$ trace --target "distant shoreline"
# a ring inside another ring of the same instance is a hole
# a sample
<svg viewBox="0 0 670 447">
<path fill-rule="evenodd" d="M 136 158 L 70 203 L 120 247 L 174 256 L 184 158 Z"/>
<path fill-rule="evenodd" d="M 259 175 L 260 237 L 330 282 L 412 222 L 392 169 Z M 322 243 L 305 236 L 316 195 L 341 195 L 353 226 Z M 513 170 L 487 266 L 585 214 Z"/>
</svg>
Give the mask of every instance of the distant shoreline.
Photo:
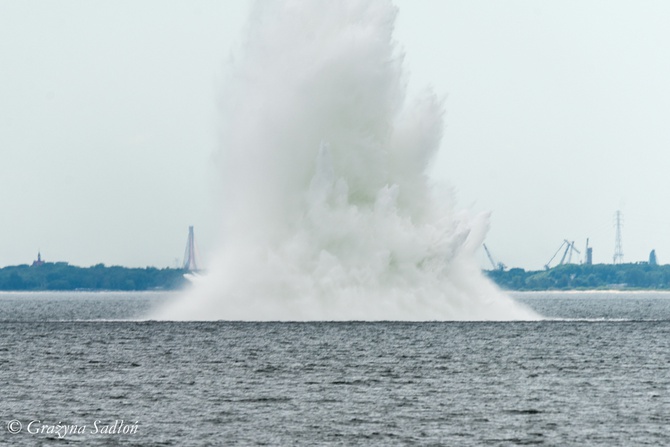
<svg viewBox="0 0 670 447">
<path fill-rule="evenodd" d="M 632 263 L 628 264 L 599 264 L 587 265 L 567 264 L 544 270 L 536 271 L 528 271 L 518 268 L 514 268 L 507 270 L 485 270 L 484 274 L 504 290 L 511 291 L 618 291 L 626 292 L 635 291 L 657 291 L 670 290 L 670 265 L 658 265 L 646 263 Z"/>
<path fill-rule="evenodd" d="M 107 291 L 151 291 L 178 290 L 190 284 L 184 275 L 190 272 L 184 269 L 147 267 L 143 268 L 133 268 L 100 264 L 89 267 L 76 267 L 63 262 L 28 265 L 8 266 L 0 269 L 0 291 L 80 291 L 84 292 Z M 654 265 L 645 263 L 607 265 L 606 264 L 584 265 L 568 264 L 541 271 L 528 271 L 518 268 L 506 270 L 483 270 L 484 274 L 506 292 L 599 292 L 670 291 L 670 265 Z"/>
<path fill-rule="evenodd" d="M 81 267 L 73 266 L 63 262 L 57 263 L 42 263 L 38 265 L 26 265 L 10 266 L 0 269 L 0 291 L 14 292 L 29 291 L 35 292 L 43 291 L 95 292 L 100 291 L 154 291 L 179 290 L 189 283 L 184 276 L 188 271 L 181 269 L 166 268 L 160 269 L 152 267 L 140 268 L 132 268 L 117 266 L 106 267 L 103 263 L 90 267 Z"/>
<path fill-rule="evenodd" d="M 534 294 L 576 294 L 610 294 L 617 295 L 615 294 L 648 293 L 665 293 L 670 294 L 670 289 L 574 289 L 558 290 L 554 289 L 550 290 L 504 290 L 502 291 L 508 293 L 529 294 L 527 295 Z"/>
</svg>

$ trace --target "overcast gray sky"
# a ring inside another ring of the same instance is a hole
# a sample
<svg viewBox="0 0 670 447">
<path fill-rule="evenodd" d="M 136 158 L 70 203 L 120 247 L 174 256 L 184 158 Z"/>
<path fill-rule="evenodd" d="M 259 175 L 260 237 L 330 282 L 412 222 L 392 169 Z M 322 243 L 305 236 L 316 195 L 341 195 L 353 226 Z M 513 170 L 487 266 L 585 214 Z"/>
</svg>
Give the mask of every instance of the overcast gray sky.
<svg viewBox="0 0 670 447">
<path fill-rule="evenodd" d="M 624 261 L 644 261 L 655 247 L 661 263 L 670 262 L 670 211 L 665 202 L 670 190 L 670 125 L 670 1 L 499 1 L 399 0 L 396 38 L 405 51 L 411 93 L 429 85 L 446 97 L 446 128 L 442 150 L 430 173 L 435 180 L 453 186 L 461 208 L 493 212 L 487 244 L 496 258 L 510 266 L 541 269 L 565 238 L 575 241 L 580 251 L 589 236 L 596 262 L 611 262 L 614 246 L 614 213 L 619 208 L 624 214 L 623 241 Z M 47 260 L 83 265 L 173 266 L 182 257 L 189 225 L 194 225 L 203 257 L 216 246 L 219 215 L 209 157 L 217 142 L 217 101 L 227 58 L 240 38 L 249 8 L 245 1 L 58 1 L 0 0 L 0 266 L 31 262 L 39 249 Z"/>
</svg>

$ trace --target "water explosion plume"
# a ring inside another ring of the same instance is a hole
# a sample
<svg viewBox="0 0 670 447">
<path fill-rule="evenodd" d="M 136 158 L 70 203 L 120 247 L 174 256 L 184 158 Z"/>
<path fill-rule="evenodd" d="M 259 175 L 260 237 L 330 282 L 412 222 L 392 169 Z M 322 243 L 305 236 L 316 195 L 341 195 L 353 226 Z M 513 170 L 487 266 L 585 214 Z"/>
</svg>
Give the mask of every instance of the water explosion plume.
<svg viewBox="0 0 670 447">
<path fill-rule="evenodd" d="M 429 320 L 533 319 L 536 315 L 511 300 L 481 275 L 474 256 L 487 230 L 487 217 L 453 212 L 449 196 L 431 187 L 425 172 L 438 149 L 443 129 L 443 102 L 429 91 L 409 104 L 405 101 L 406 82 L 402 55 L 392 38 L 396 9 L 389 1 L 326 0 L 288 1 L 260 1 L 254 6 L 241 53 L 232 60 L 223 95 L 222 145 L 216 159 L 222 180 L 225 243 L 205 276 L 198 278 L 185 296 L 160 311 L 156 318 L 187 320 Z"/>
</svg>

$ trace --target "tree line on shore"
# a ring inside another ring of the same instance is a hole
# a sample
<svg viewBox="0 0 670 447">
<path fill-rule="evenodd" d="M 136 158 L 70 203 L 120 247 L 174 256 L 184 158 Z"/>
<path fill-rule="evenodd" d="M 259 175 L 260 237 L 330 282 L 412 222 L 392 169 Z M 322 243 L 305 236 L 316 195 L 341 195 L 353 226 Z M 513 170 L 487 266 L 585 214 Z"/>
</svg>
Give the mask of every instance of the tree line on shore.
<svg viewBox="0 0 670 447">
<path fill-rule="evenodd" d="M 519 291 L 556 290 L 618 289 L 641 289 L 664 290 L 670 289 L 670 265 L 655 265 L 647 263 L 632 263 L 628 264 L 599 264 L 587 265 L 567 264 L 540 271 L 526 271 L 520 268 L 514 268 L 507 270 L 491 270 L 484 273 L 503 289 Z"/>
<path fill-rule="evenodd" d="M 100 264 L 90 267 L 78 267 L 63 263 L 45 263 L 37 266 L 22 265 L 0 268 L 0 291 L 79 290 L 118 290 L 123 291 L 164 290 L 176 290 L 187 284 L 184 274 L 188 271 L 181 269 L 148 267 L 144 268 L 110 267 Z M 645 263 L 628 264 L 562 265 L 547 270 L 529 271 L 519 268 L 485 271 L 486 275 L 503 289 L 519 291 L 609 289 L 615 288 L 626 289 L 635 289 L 670 290 L 670 265 L 656 265 Z"/>
<path fill-rule="evenodd" d="M 90 267 L 78 267 L 61 262 L 56 263 L 45 263 L 35 266 L 23 265 L 0 268 L 0 290 L 7 291 L 74 290 L 119 290 L 123 291 L 166 290 L 177 289 L 185 285 L 187 281 L 184 277 L 185 270 L 168 268 L 160 269 L 151 267 L 143 268 L 129 268 L 117 266 L 106 267 L 103 263 Z"/>
</svg>

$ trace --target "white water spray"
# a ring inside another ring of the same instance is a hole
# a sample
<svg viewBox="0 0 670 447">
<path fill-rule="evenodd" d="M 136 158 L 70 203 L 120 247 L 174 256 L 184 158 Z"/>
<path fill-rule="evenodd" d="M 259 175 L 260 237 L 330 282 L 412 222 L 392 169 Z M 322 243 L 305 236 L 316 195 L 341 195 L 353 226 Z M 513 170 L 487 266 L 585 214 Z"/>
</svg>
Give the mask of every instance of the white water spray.
<svg viewBox="0 0 670 447">
<path fill-rule="evenodd" d="M 155 318 L 185 320 L 496 320 L 538 318 L 534 313 L 513 301 L 483 277 L 473 255 L 481 245 L 488 225 L 486 217 L 453 212 L 449 196 L 430 186 L 425 172 L 440 144 L 443 126 L 443 103 L 429 92 L 407 105 L 403 58 L 392 38 L 396 9 L 389 1 L 327 0 L 287 1 L 259 1 L 253 9 L 242 51 L 231 63 L 223 94 L 222 145 L 216 159 L 222 180 L 225 242 L 208 270 L 183 297 L 158 312 Z"/>
</svg>

